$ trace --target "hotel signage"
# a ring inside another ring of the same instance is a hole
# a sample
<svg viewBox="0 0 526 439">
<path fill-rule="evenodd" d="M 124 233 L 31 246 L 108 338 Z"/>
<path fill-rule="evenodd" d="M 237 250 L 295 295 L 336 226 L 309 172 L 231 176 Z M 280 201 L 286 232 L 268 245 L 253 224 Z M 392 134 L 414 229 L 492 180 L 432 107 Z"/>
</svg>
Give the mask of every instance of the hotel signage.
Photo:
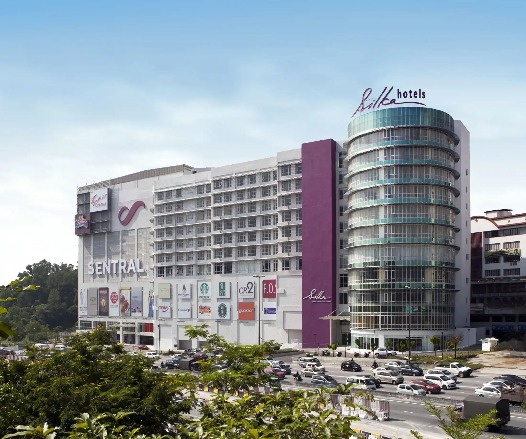
<svg viewBox="0 0 526 439">
<path fill-rule="evenodd" d="M 372 88 L 367 88 L 363 93 L 361 102 L 356 110 L 353 114 L 352 117 L 363 112 L 364 111 L 394 105 L 418 105 L 425 106 L 424 103 L 417 101 L 417 99 L 425 99 L 426 95 L 425 91 L 420 89 L 416 90 L 403 90 L 397 89 L 396 93 L 393 92 L 393 86 L 389 87 L 391 88 L 385 87 L 378 97 L 375 96 L 371 98 L 373 92 Z M 412 99 L 408 101 L 405 99 Z"/>
<path fill-rule="evenodd" d="M 94 191 L 90 192 L 90 212 L 95 212 L 108 210 L 109 206 L 109 191 L 107 187 L 102 189 L 98 189 Z"/>
<path fill-rule="evenodd" d="M 325 296 L 325 292 L 324 290 L 320 290 L 312 289 L 309 294 L 307 294 L 304 298 L 303 296 L 303 300 L 309 300 L 309 301 L 317 303 L 322 302 L 331 302 L 331 296 L 327 297 Z"/>
</svg>

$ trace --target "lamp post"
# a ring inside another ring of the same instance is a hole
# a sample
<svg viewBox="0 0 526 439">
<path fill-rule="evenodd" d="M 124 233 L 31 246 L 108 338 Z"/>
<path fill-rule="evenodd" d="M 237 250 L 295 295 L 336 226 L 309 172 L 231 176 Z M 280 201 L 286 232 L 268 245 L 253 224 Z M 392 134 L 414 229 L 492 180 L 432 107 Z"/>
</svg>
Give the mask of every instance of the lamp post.
<svg viewBox="0 0 526 439">
<path fill-rule="evenodd" d="M 258 302 L 258 345 L 261 345 L 261 310 L 262 304 L 261 283 L 261 278 L 266 276 L 264 275 L 253 275 L 254 278 L 258 278 L 257 298 Z"/>
<path fill-rule="evenodd" d="M 408 310 L 409 317 L 408 322 L 408 364 L 411 364 L 411 330 L 412 304 L 410 295 L 410 291 L 411 287 L 407 285 L 405 287 L 408 291 L 409 306 L 405 308 Z"/>
<path fill-rule="evenodd" d="M 441 331 L 441 357 L 443 360 L 444 356 L 444 333 L 445 332 Z"/>
</svg>

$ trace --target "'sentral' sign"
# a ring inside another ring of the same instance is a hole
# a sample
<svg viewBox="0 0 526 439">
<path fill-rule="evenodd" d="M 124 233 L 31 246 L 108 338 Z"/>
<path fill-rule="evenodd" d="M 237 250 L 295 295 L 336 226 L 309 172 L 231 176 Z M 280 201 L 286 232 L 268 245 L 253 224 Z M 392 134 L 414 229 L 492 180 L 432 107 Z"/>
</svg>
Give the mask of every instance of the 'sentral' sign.
<svg viewBox="0 0 526 439">
<path fill-rule="evenodd" d="M 117 259 L 113 260 L 109 260 L 98 262 L 90 262 L 88 265 L 88 273 L 91 275 L 95 274 L 97 275 L 116 274 L 125 273 L 123 274 L 132 273 L 144 273 L 145 271 L 139 259 L 121 260 L 123 259 Z"/>
</svg>

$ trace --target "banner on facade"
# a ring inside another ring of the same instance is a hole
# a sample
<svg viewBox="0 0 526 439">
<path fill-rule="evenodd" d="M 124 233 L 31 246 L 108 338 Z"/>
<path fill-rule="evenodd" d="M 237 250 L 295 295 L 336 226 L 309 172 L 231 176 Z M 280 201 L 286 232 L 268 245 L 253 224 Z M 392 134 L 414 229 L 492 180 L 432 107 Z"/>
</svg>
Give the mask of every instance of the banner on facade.
<svg viewBox="0 0 526 439">
<path fill-rule="evenodd" d="M 276 320 L 277 312 L 277 303 L 275 302 L 263 302 L 263 311 L 262 320 Z"/>
<path fill-rule="evenodd" d="M 105 287 L 101 288 L 99 288 L 98 293 L 98 315 L 101 316 L 108 316 L 109 314 L 109 289 Z"/>
<path fill-rule="evenodd" d="M 177 294 L 179 298 L 184 299 L 191 299 L 192 297 L 192 289 L 190 284 L 178 284 L 176 285 L 177 289 Z"/>
<path fill-rule="evenodd" d="M 263 298 L 275 299 L 277 290 L 276 287 L 276 281 L 277 280 L 273 279 L 262 280 L 262 290 Z"/>
<path fill-rule="evenodd" d="M 255 303 L 253 302 L 238 302 L 238 320 L 255 320 Z"/>
<path fill-rule="evenodd" d="M 243 299 L 247 298 L 252 299 L 256 298 L 255 297 L 255 283 L 251 280 L 246 280 L 248 281 L 244 281 L 238 282 L 238 298 Z"/>
<path fill-rule="evenodd" d="M 182 319 L 191 319 L 192 317 L 192 309 L 191 304 L 180 304 L 177 308 L 177 318 Z"/>
<path fill-rule="evenodd" d="M 230 299 L 231 297 L 231 282 L 227 282 L 221 281 L 223 282 L 218 282 L 218 299 Z"/>
<path fill-rule="evenodd" d="M 88 288 L 87 294 L 88 302 L 88 315 L 91 316 L 97 316 L 98 306 L 98 289 L 96 288 Z"/>
<path fill-rule="evenodd" d="M 162 303 L 158 305 L 158 318 L 161 319 L 168 319 L 172 317 L 171 314 L 171 305 L 168 303 Z"/>
<path fill-rule="evenodd" d="M 117 291 L 111 291 L 109 295 L 109 316 L 112 317 L 119 317 L 120 313 L 119 304 L 119 295 Z"/>
<path fill-rule="evenodd" d="M 198 295 L 199 299 L 211 299 L 211 292 L 210 283 L 208 282 L 199 282 L 199 280 L 197 285 L 198 289 Z"/>
<path fill-rule="evenodd" d="M 131 292 L 130 288 L 124 288 L 120 289 L 120 297 L 119 302 L 120 316 L 123 317 L 129 317 L 131 314 Z"/>
<path fill-rule="evenodd" d="M 171 284 L 169 283 L 159 283 L 158 286 L 158 298 L 161 299 L 171 299 Z"/>
<path fill-rule="evenodd" d="M 87 291 L 84 289 L 80 289 L 79 293 L 78 306 L 78 310 L 79 316 L 87 316 L 88 312 L 87 295 Z"/>
<path fill-rule="evenodd" d="M 154 317 L 154 308 L 155 298 L 153 289 L 149 289 L 148 294 L 143 294 L 143 317 L 153 319 Z"/>
<path fill-rule="evenodd" d="M 143 287 L 131 287 L 131 317 L 142 317 L 143 313 Z"/>
<path fill-rule="evenodd" d="M 231 320 L 231 304 L 228 302 L 219 302 L 216 307 L 216 317 L 214 318 L 221 320 Z"/>
<path fill-rule="evenodd" d="M 207 304 L 200 304 L 198 307 L 198 318 L 203 319 L 211 319 L 212 317 L 212 310 L 211 305 Z"/>
</svg>

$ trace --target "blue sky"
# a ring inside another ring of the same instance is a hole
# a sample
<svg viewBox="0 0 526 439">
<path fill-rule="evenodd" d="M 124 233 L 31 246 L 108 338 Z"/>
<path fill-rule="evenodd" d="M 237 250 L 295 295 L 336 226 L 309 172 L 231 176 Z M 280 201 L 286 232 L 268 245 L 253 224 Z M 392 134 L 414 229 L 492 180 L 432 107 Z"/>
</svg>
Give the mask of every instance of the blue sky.
<svg viewBox="0 0 526 439">
<path fill-rule="evenodd" d="M 73 228 L 77 187 L 141 170 L 184 163 L 196 166 L 214 166 L 269 156 L 278 151 L 298 148 L 304 142 L 327 138 L 345 140 L 348 123 L 366 87 L 380 91 L 385 86 L 426 90 L 426 105 L 444 110 L 464 123 L 471 133 L 472 215 L 496 208 L 511 208 L 517 213 L 526 211 L 521 182 L 524 163 L 524 125 L 526 32 L 523 22 L 526 7 L 523 1 L 378 1 L 374 2 L 340 1 L 92 1 L 88 2 L 0 0 L 0 171 L 4 182 L 0 187 L 0 243 L 0 285 L 14 279 L 26 266 L 44 259 L 54 263 L 77 263 L 77 242 Z"/>
</svg>

